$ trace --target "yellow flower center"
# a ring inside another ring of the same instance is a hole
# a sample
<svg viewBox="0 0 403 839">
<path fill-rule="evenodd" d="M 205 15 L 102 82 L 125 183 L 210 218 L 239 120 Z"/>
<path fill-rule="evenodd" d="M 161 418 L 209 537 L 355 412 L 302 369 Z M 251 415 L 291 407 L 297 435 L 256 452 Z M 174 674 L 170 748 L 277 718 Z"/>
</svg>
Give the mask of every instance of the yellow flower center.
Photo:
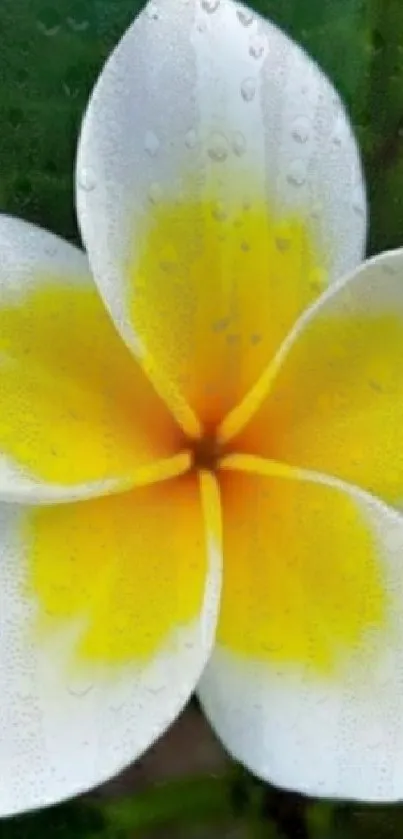
<svg viewBox="0 0 403 839">
<path fill-rule="evenodd" d="M 142 350 L 141 365 L 136 363 L 119 340 L 97 298 L 70 286 L 62 292 L 57 283 L 4 313 L 1 345 L 14 359 L 1 387 L 11 400 L 3 413 L 4 449 L 32 473 L 61 485 L 127 475 L 134 476 L 130 491 L 91 501 L 34 509 L 29 518 L 30 589 L 40 606 L 41 630 L 72 624 L 78 633 L 78 660 L 114 664 L 151 659 L 173 635 L 194 621 L 203 606 L 209 547 L 223 523 L 224 582 L 216 640 L 230 652 L 257 660 L 308 667 L 320 675 L 334 673 L 346 656 L 364 644 L 368 633 L 384 624 L 386 595 L 376 545 L 362 511 L 344 493 L 304 480 L 298 472 L 299 440 L 294 441 L 292 419 L 299 413 L 305 454 L 317 439 L 319 454 L 332 452 L 332 435 L 320 449 L 323 428 L 309 425 L 300 405 L 315 405 L 314 416 L 334 417 L 336 391 L 344 396 L 338 416 L 344 421 L 344 408 L 354 401 L 349 388 L 343 395 L 334 372 L 335 387 L 322 405 L 322 382 L 329 382 L 328 355 L 336 342 L 342 382 L 349 382 L 339 358 L 346 332 L 337 322 L 332 333 L 326 324 L 317 341 L 310 337 L 301 356 L 324 366 L 305 379 L 297 372 L 282 386 L 283 401 L 272 400 L 270 375 L 263 376 L 295 320 L 320 292 L 326 273 L 303 218 L 277 219 L 262 196 L 250 204 L 235 202 L 218 213 L 216 200 L 209 196 L 204 200 L 161 202 L 153 211 L 127 262 L 127 310 Z M 11 418 L 22 417 L 29 433 L 12 434 Z M 70 352 L 72 323 L 86 338 Z M 205 509 L 215 505 L 214 526 L 208 531 Z M 38 414 L 31 414 L 39 384 L 42 393 Z M 369 330 L 363 351 L 367 359 L 373 333 Z M 381 367 L 389 371 L 392 342 Z M 36 359 L 35 377 L 26 361 Z M 370 390 L 373 406 L 379 392 Z M 356 396 L 357 412 L 365 402 Z M 18 366 L 20 389 L 14 387 Z M 356 450 L 350 443 L 351 463 Z M 370 377 L 378 382 L 378 369 Z"/>
<path fill-rule="evenodd" d="M 223 450 L 215 433 L 205 433 L 201 438 L 196 441 L 189 441 L 189 448 L 192 454 L 192 466 L 197 470 L 204 470 L 214 472 L 217 470 Z"/>
</svg>

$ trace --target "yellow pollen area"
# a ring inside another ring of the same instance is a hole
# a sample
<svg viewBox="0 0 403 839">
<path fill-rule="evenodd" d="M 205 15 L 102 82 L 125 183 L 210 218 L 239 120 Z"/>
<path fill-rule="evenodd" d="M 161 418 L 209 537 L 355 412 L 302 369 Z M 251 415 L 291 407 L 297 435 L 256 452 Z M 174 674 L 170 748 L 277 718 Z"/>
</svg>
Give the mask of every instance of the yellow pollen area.
<svg viewBox="0 0 403 839">
<path fill-rule="evenodd" d="M 136 472 L 177 453 L 178 430 L 172 418 L 114 328 L 95 287 L 77 277 L 57 277 L 45 275 L 39 277 L 32 287 L 0 307 L 0 448 L 3 455 L 36 479 L 67 486 L 106 479 L 121 479 L 130 483 Z"/>
<path fill-rule="evenodd" d="M 258 186 L 249 201 L 223 194 L 223 189 L 216 185 L 204 190 L 186 186 L 180 198 L 165 198 L 150 206 L 142 221 L 133 222 L 135 233 L 127 254 L 127 300 L 133 326 L 144 347 L 145 361 L 155 366 L 181 395 L 198 418 L 203 429 L 210 433 L 239 402 L 256 382 L 300 313 L 316 298 L 326 285 L 327 267 L 315 244 L 309 225 L 301 215 L 279 215 Z M 201 437 L 201 430 L 192 436 Z"/>
<path fill-rule="evenodd" d="M 304 330 L 283 360 L 259 408 L 232 445 L 238 450 L 286 462 L 294 467 L 301 467 L 329 474 L 371 492 L 390 504 L 400 504 L 403 496 L 403 319 L 395 312 L 348 313 L 347 305 L 349 292 L 340 292 L 340 310 L 316 316 Z"/>
<path fill-rule="evenodd" d="M 221 610 L 217 634 L 218 643 L 241 657 L 293 667 L 301 665 L 308 674 L 335 679 L 354 656 L 365 659 L 367 642 L 371 651 L 374 632 L 381 633 L 387 629 L 388 599 L 379 548 L 363 509 L 346 493 L 338 488 L 318 483 L 287 466 L 248 455 L 233 455 L 223 461 L 221 481 L 223 517 L 225 569 Z"/>
<path fill-rule="evenodd" d="M 36 637 L 43 643 L 69 628 L 77 633 L 72 669 L 90 664 L 121 665 L 134 661 L 144 663 L 162 650 L 175 651 L 176 633 L 187 628 L 198 617 L 203 603 L 208 565 L 209 512 L 211 488 L 206 481 L 200 483 L 196 473 L 186 475 L 119 495 L 77 503 L 28 509 L 24 534 L 30 557 L 27 591 L 40 605 L 36 625 Z"/>
<path fill-rule="evenodd" d="M 145 349 L 144 370 L 158 371 L 164 405 L 150 385 L 150 395 L 144 399 L 135 385 L 134 400 L 124 401 L 122 426 L 112 426 L 119 447 L 114 466 L 132 463 L 147 485 L 114 497 L 29 511 L 26 533 L 30 556 L 29 589 L 39 603 L 38 634 L 69 626 L 79 626 L 76 653 L 80 661 L 120 665 L 149 659 L 200 614 L 206 578 L 209 537 L 206 511 L 214 495 L 214 529 L 220 530 L 216 484 L 221 492 L 224 563 L 224 588 L 217 641 L 241 657 L 304 667 L 316 674 L 332 676 L 354 652 L 364 649 L 368 634 L 385 629 L 387 612 L 386 586 L 376 543 L 361 508 L 342 491 L 304 479 L 297 460 L 288 465 L 285 448 L 275 448 L 284 438 L 281 422 L 266 423 L 266 400 L 259 394 L 259 409 L 242 434 L 224 446 L 220 431 L 227 418 L 256 386 L 298 316 L 317 296 L 326 284 L 326 269 L 303 218 L 279 218 L 258 190 L 255 201 L 246 205 L 211 192 L 197 199 L 193 195 L 152 205 L 135 238 L 127 260 L 127 299 L 133 326 Z M 297 373 L 276 416 L 288 418 L 310 390 L 310 378 Z M 83 455 L 75 474 L 104 474 L 107 467 L 89 469 L 84 449 L 92 441 L 78 427 L 74 444 Z M 106 412 L 108 423 L 115 403 L 112 374 Z M 131 382 L 125 360 L 116 380 Z M 89 427 L 97 419 L 98 403 L 91 402 Z M 52 475 L 46 460 L 39 460 L 43 474 Z M 275 394 L 275 381 L 269 383 L 267 398 Z M 145 375 L 135 363 L 133 369 L 143 382 Z M 79 372 L 83 356 L 80 352 L 75 366 Z M 319 356 L 321 343 L 311 342 Z M 181 425 L 180 432 L 166 405 Z M 246 453 L 257 456 L 252 464 Z M 49 310 L 49 296 L 42 305 Z"/>
</svg>

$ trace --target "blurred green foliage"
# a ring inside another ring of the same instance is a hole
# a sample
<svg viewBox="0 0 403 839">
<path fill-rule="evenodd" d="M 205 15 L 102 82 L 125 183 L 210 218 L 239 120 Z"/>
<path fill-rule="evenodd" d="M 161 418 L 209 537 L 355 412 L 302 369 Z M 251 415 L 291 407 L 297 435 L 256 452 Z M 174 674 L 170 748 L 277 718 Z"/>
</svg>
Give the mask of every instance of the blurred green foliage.
<svg viewBox="0 0 403 839">
<path fill-rule="evenodd" d="M 72 189 L 72 170 L 78 128 L 87 97 L 106 57 L 142 3 L 138 0 L 1 0 L 0 5 L 0 208 L 47 227 L 72 241 L 78 241 Z M 209 839 L 212 824 L 224 838 L 227 824 L 237 825 L 245 839 L 396 839 L 403 837 L 403 806 L 378 808 L 312 801 L 268 788 L 237 768 L 220 777 L 192 778 L 159 786 L 135 797 L 106 803 L 96 798 L 63 805 L 47 811 L 0 822 L 0 839 L 124 839 L 129 836 L 146 836 L 159 825 L 165 838 L 169 825 L 183 826 L 181 836 L 191 837 L 193 828 L 204 824 L 204 832 L 196 834 Z M 255 0 L 251 4 L 294 36 L 326 70 L 348 105 L 362 148 L 369 189 L 371 219 L 369 250 L 373 252 L 403 244 L 403 0 Z"/>
</svg>

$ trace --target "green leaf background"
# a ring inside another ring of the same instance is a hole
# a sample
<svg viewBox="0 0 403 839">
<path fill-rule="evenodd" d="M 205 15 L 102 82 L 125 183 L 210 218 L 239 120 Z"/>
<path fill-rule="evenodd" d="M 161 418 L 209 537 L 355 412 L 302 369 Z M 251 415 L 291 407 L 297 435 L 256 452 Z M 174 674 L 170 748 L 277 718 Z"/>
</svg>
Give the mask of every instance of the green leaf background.
<svg viewBox="0 0 403 839">
<path fill-rule="evenodd" d="M 0 209 L 40 224 L 73 241 L 79 241 L 73 206 L 72 173 L 78 127 L 89 92 L 106 57 L 143 3 L 138 0 L 0 0 Z M 133 836 L 243 839 L 400 839 L 403 835 L 403 806 L 376 807 L 312 801 L 273 789 L 256 781 L 237 766 L 216 776 L 190 777 L 153 786 L 134 796 L 109 800 L 86 798 L 36 814 L 0 821 L 0 839 L 123 839 Z M 251 5 L 292 34 L 324 68 L 346 101 L 361 145 L 369 188 L 370 208 L 369 253 L 403 244 L 403 0 L 255 0 Z"/>
</svg>

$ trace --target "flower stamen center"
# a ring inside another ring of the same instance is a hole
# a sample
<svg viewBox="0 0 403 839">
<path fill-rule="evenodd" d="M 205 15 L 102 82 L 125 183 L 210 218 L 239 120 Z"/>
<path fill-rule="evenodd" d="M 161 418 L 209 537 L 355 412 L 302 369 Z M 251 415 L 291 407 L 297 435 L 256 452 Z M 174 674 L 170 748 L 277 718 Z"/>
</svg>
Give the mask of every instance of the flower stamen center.
<svg viewBox="0 0 403 839">
<path fill-rule="evenodd" d="M 197 440 L 192 441 L 193 465 L 194 469 L 202 470 L 215 471 L 218 467 L 219 461 L 222 454 L 221 446 L 215 434 L 213 433 L 207 433 Z"/>
</svg>

